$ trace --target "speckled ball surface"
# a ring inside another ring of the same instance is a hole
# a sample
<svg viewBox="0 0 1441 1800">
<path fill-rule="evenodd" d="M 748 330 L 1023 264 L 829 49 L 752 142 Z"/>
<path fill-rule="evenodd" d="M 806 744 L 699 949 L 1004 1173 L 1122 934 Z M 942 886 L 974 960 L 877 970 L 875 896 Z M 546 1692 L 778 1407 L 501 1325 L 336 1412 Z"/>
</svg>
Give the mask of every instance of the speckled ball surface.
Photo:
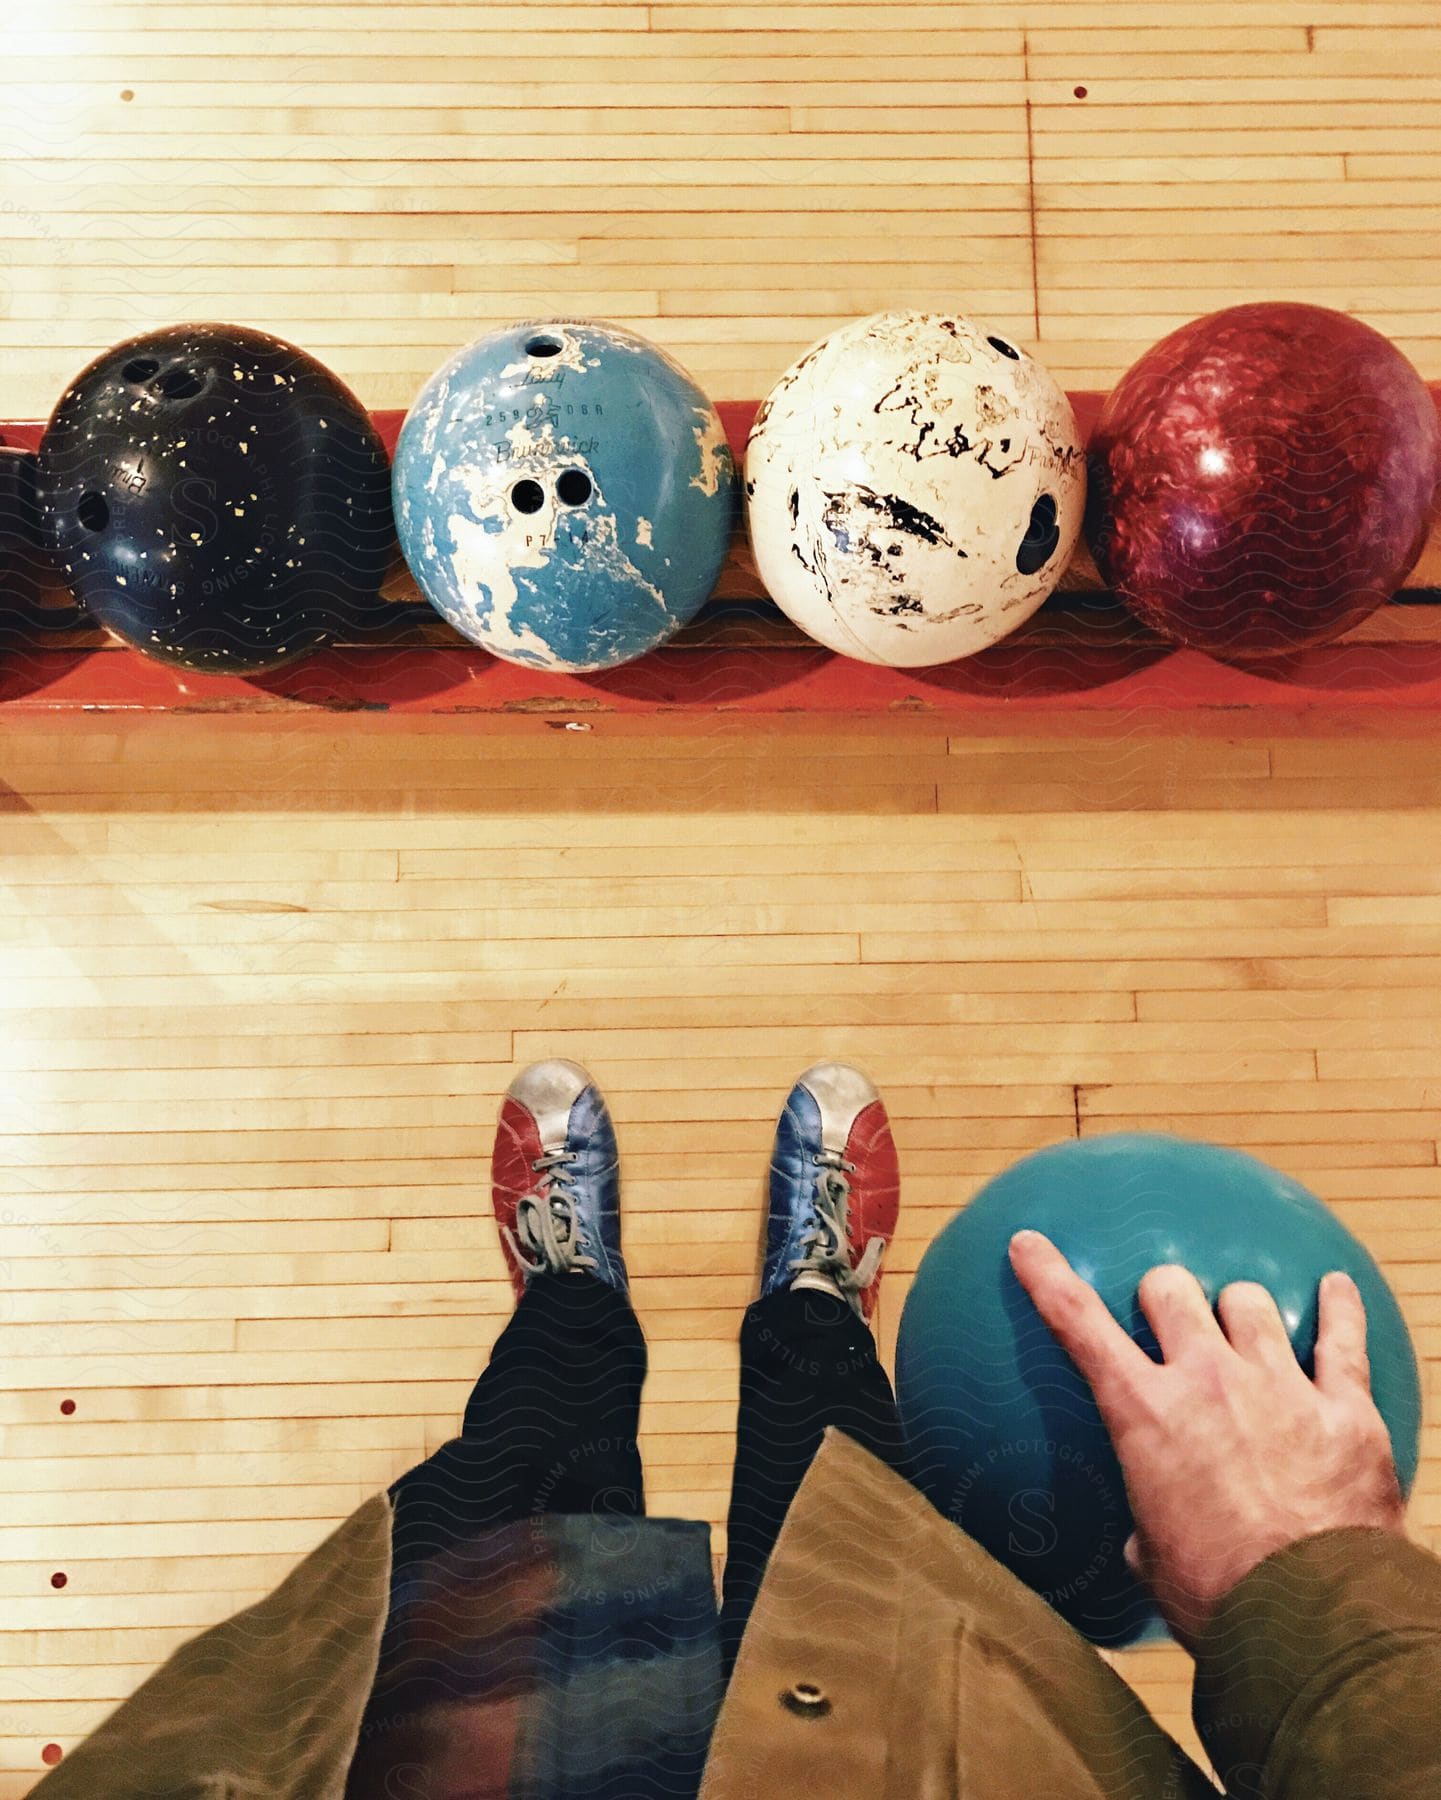
<svg viewBox="0 0 1441 1800">
<path fill-rule="evenodd" d="M 1056 585 L 1075 546 L 1084 511 L 1085 458 L 1068 398 L 1046 369 L 1009 340 L 962 316 L 898 310 L 855 321 L 817 343 L 782 377 L 757 413 L 747 449 L 745 476 L 749 529 L 757 567 L 772 597 L 794 622 L 819 642 L 857 660 L 894 666 L 932 666 L 968 656 L 1007 635 L 1033 615 Z"/>
<path fill-rule="evenodd" d="M 282 665 L 328 641 L 376 599 L 394 546 L 386 450 L 360 402 L 336 376 L 303 350 L 269 334 L 226 324 L 200 322 L 146 332 L 117 345 L 90 364 L 63 394 L 44 433 L 37 465 L 37 490 L 46 537 L 76 598 L 109 630 L 147 655 L 195 671 L 250 674 Z"/>
<path fill-rule="evenodd" d="M 613 325 L 580 321 L 529 321 L 489 334 L 459 352 L 427 382 L 401 428 L 394 466 L 395 511 L 402 550 L 419 586 L 439 612 L 466 637 L 505 660 L 554 671 L 594 672 L 631 661 L 663 643 L 696 614 L 712 590 L 729 546 L 737 504 L 736 472 L 718 413 L 681 365 L 637 334 Z"/>
</svg>

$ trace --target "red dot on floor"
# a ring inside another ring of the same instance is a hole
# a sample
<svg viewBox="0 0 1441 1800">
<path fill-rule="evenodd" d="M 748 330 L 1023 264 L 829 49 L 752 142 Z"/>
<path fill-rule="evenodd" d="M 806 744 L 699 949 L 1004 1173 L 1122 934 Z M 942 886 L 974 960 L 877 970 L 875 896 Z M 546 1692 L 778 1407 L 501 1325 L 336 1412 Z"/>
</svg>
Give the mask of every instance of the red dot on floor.
<svg viewBox="0 0 1441 1800">
<path fill-rule="evenodd" d="M 45 1746 L 41 1753 L 42 1760 L 46 1765 L 53 1766 L 61 1761 L 64 1752 L 58 1744 L 50 1743 Z"/>
<path fill-rule="evenodd" d="M 1081 99 L 1087 98 L 1088 90 L 1085 86 L 1077 86 L 1074 90 L 1075 97 Z"/>
<path fill-rule="evenodd" d="M 67 1584 L 68 1578 L 64 1572 L 57 1572 L 51 1575 L 51 1582 L 52 1588 L 59 1589 L 63 1589 Z"/>
<path fill-rule="evenodd" d="M 60 1404 L 60 1412 L 64 1415 L 68 1416 L 74 1414 L 77 1405 L 73 1399 L 65 1399 Z"/>
</svg>

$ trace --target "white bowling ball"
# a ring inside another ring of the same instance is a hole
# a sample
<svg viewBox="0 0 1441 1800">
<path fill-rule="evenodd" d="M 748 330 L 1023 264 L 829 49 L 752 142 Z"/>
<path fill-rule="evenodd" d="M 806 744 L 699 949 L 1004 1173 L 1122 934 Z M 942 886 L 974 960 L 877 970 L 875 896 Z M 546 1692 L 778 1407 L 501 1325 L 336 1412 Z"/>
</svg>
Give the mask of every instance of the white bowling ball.
<svg viewBox="0 0 1441 1800">
<path fill-rule="evenodd" d="M 852 322 L 816 344 L 783 375 L 757 413 L 748 444 L 745 478 L 751 540 L 758 569 L 772 598 L 797 625 L 824 645 L 858 660 L 894 666 L 929 666 L 965 657 L 1003 638 L 1033 615 L 1057 584 L 1073 552 L 1085 509 L 1085 455 L 1068 397 L 1045 368 L 1008 340 L 961 316 L 898 310 Z"/>
</svg>

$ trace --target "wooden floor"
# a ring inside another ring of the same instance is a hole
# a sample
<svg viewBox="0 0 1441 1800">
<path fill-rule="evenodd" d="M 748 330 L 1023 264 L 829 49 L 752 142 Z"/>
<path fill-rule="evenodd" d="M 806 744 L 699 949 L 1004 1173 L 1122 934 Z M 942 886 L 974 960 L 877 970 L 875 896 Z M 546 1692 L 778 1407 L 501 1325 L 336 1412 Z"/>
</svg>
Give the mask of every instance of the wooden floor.
<svg viewBox="0 0 1441 1800">
<path fill-rule="evenodd" d="M 101 348 L 147 326 L 218 315 L 279 332 L 330 362 L 373 407 L 408 407 L 427 374 L 482 329 L 537 315 L 609 317 L 643 332 L 686 361 L 717 398 L 759 398 L 806 345 L 850 317 L 900 305 L 962 310 L 1035 350 L 1069 387 L 1107 387 L 1152 341 L 1197 314 L 1249 299 L 1300 299 L 1354 311 L 1399 342 L 1429 376 L 1439 375 L 1441 17 L 1434 0 L 856 0 L 782 6 L 697 0 L 285 0 L 67 0 L 60 7 L 10 6 L 0 24 L 0 417 L 46 416 L 68 380 Z"/>
<path fill-rule="evenodd" d="M 653 1358 L 644 1421 L 653 1510 L 722 1519 L 737 1385 L 734 1330 L 756 1279 L 764 1172 L 775 1110 L 794 1073 L 820 1054 L 859 1060 L 886 1092 L 902 1153 L 906 1205 L 880 1317 L 888 1357 L 910 1272 L 935 1229 L 990 1175 L 1039 1144 L 1128 1126 L 1171 1129 L 1245 1146 L 1308 1181 L 1385 1260 L 1433 1375 L 1441 1349 L 1441 773 L 1433 743 L 1265 737 L 1241 717 L 1228 740 L 1155 735 L 1138 716 L 1119 737 L 952 740 L 925 723 L 679 732 L 599 719 L 588 734 L 523 719 L 504 732 L 344 721 L 309 734 L 226 720 L 7 726 L 0 753 L 0 1800 L 28 1791 L 47 1745 L 70 1746 L 182 1638 L 263 1591 L 361 1499 L 446 1437 L 509 1303 L 487 1210 L 486 1167 L 496 1100 L 519 1063 L 556 1053 L 584 1060 L 606 1088 L 621 1131 L 628 1249 Z M 1120 1659 L 1167 1724 L 1188 1737 L 1184 1658 L 1154 1650 Z M 1420 1539 L 1441 1544 L 1441 1448 L 1433 1423 L 1412 1522 Z"/>
</svg>

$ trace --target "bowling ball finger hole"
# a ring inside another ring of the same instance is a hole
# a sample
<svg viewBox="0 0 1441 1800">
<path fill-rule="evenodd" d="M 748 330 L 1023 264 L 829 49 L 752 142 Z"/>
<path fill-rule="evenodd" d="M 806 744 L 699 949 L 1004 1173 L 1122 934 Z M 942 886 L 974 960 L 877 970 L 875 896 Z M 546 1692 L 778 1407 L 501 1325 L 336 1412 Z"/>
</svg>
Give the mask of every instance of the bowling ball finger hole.
<svg viewBox="0 0 1441 1800">
<path fill-rule="evenodd" d="M 151 379 L 157 372 L 160 365 L 156 359 L 141 357 L 133 360 L 126 364 L 122 371 L 123 379 L 130 383 L 141 384 Z"/>
<path fill-rule="evenodd" d="M 90 492 L 82 496 L 77 507 L 77 515 L 80 523 L 86 530 L 97 533 L 102 531 L 108 526 L 110 517 L 108 504 L 104 496 L 97 492 Z"/>
<path fill-rule="evenodd" d="M 537 358 L 546 358 L 553 357 L 561 353 L 563 345 L 559 339 L 546 336 L 538 336 L 530 340 L 526 346 L 526 351 L 529 356 Z"/>
<path fill-rule="evenodd" d="M 1004 356 L 1012 360 L 1020 360 L 1020 352 L 1004 340 L 996 336 L 990 336 L 987 341 L 995 349 Z"/>
<path fill-rule="evenodd" d="M 589 499 L 593 491 L 593 485 L 590 477 L 581 470 L 567 470 L 561 474 L 557 481 L 556 490 L 558 498 L 567 506 L 579 506 Z"/>
<path fill-rule="evenodd" d="M 1060 532 L 1057 500 L 1052 495 L 1043 493 L 1034 504 L 1026 530 L 1017 553 L 1016 565 L 1019 572 L 1026 575 L 1035 574 L 1050 560 L 1059 546 Z"/>
<path fill-rule="evenodd" d="M 510 496 L 512 505 L 517 512 L 524 514 L 534 514 L 542 508 L 545 499 L 544 490 L 537 481 L 526 479 L 515 483 Z"/>
<path fill-rule="evenodd" d="M 168 400 L 179 400 L 193 397 L 201 393 L 205 385 L 202 375 L 193 369 L 182 366 L 168 369 L 152 383 L 153 391 L 162 398 Z"/>
</svg>

